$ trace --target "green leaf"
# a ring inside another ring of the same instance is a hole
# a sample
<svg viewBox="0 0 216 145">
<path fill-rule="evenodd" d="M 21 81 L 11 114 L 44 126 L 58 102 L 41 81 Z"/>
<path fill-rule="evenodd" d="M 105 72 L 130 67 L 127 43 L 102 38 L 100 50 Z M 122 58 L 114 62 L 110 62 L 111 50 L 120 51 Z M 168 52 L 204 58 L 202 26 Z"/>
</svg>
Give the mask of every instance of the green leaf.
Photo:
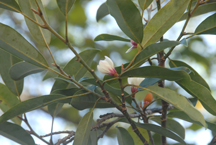
<svg viewBox="0 0 216 145">
<path fill-rule="evenodd" d="M 62 108 L 64 104 L 65 103 L 54 103 L 49 105 L 48 106 L 48 111 L 52 117 L 54 117 L 59 113 Z"/>
<path fill-rule="evenodd" d="M 117 137 L 119 145 L 134 145 L 134 141 L 131 135 L 130 134 L 125 128 L 121 127 L 117 127 Z"/>
<path fill-rule="evenodd" d="M 169 2 L 154 15 L 150 21 L 149 21 L 144 30 L 144 35 L 142 43 L 142 47 L 144 48 L 149 45 L 156 42 L 163 36 L 165 32 L 171 28 L 179 19 L 183 14 L 187 7 L 190 1 L 188 0 L 180 0 L 182 1 L 176 0 L 172 0 Z"/>
<path fill-rule="evenodd" d="M 87 70 L 81 63 L 77 61 L 77 57 L 75 57 L 71 60 L 70 60 L 63 69 L 63 71 L 70 75 L 71 76 L 73 76 L 77 81 L 81 79 L 85 74 L 87 71 Z M 89 67 L 92 62 L 95 56 L 99 51 L 100 50 L 93 49 L 90 49 L 83 51 L 80 53 L 79 54 L 82 58 L 87 64 L 88 66 L 89 64 Z M 69 87 L 69 83 L 61 80 L 56 80 L 53 86 L 52 91 L 58 89 L 65 89 Z"/>
<path fill-rule="evenodd" d="M 198 121 L 205 127 L 207 127 L 207 126 L 204 119 L 203 115 L 195 108 L 191 105 L 185 97 L 172 90 L 166 88 L 162 88 L 157 86 L 151 86 L 147 88 L 153 93 L 165 101 L 171 104 L 177 108 L 183 111 L 193 120 Z"/>
<path fill-rule="evenodd" d="M 12 92 L 17 96 L 20 96 L 22 92 L 23 88 L 23 80 L 15 81 L 12 79 L 11 78 L 9 74 L 10 67 L 16 63 L 21 61 L 23 61 L 19 59 L 10 54 L 5 51 L 1 49 L 0 50 L 0 73 L 3 80 L 5 84 L 10 90 Z"/>
<path fill-rule="evenodd" d="M 11 67 L 10 72 L 9 72 L 12 79 L 14 80 L 18 80 L 22 79 L 27 76 L 31 74 L 32 74 L 40 72 L 45 70 L 29 63 L 25 62 L 20 62 L 16 64 Z"/>
<path fill-rule="evenodd" d="M 36 97 L 22 102 L 14 106 L 9 110 L 4 113 L 0 118 L 0 123 L 2 123 L 10 119 L 26 112 L 28 112 L 45 106 L 53 103 L 60 102 L 58 103 L 63 103 L 68 102 L 68 99 L 70 99 L 74 97 L 75 96 L 71 96 L 55 95 L 43 95 L 45 96 Z"/>
<path fill-rule="evenodd" d="M 133 130 L 131 126 L 128 128 L 128 131 L 132 137 L 134 141 L 134 144 L 137 145 L 143 145 L 143 143 L 137 135 Z M 139 131 L 142 135 L 147 141 L 148 143 L 149 141 L 149 136 L 147 130 L 139 127 L 137 127 Z"/>
<path fill-rule="evenodd" d="M 207 18 L 202 22 L 199 25 L 196 29 L 195 32 L 197 34 L 212 34 L 216 35 L 216 13 L 212 15 Z"/>
<path fill-rule="evenodd" d="M 17 104 L 20 103 L 20 102 L 17 97 L 18 96 L 16 96 L 4 85 L 0 83 L 0 107 L 3 112 L 6 112 L 7 111 Z M 21 124 L 21 120 L 17 117 L 13 116 L 15 117 L 11 119 L 13 122 L 20 125 Z M 19 115 L 22 113 L 18 114 Z"/>
<path fill-rule="evenodd" d="M 214 11 L 216 11 L 216 3 L 214 2 L 210 3 L 209 3 L 202 5 L 200 5 L 193 14 L 192 17 L 199 16 L 199 15 Z M 186 12 L 186 14 L 185 12 L 179 20 L 180 21 L 185 20 L 188 16 L 188 12 Z"/>
<path fill-rule="evenodd" d="M 192 80 L 188 79 L 184 79 L 182 80 L 176 81 L 183 89 L 193 96 L 199 99 L 205 109 L 210 113 L 214 115 L 216 115 L 216 111 L 215 107 L 216 105 L 216 101 L 213 96 L 212 96 L 210 91 L 204 86 Z"/>
<path fill-rule="evenodd" d="M 152 0 L 138 0 L 140 8 L 143 10 L 146 10 L 144 9 L 148 8 L 148 6 L 154 1 Z"/>
<path fill-rule="evenodd" d="M 0 135 L 1 135 L 20 144 L 23 145 L 35 145 L 35 143 L 31 135 L 24 129 L 20 126 L 19 125 L 7 122 L 0 124 Z"/>
<path fill-rule="evenodd" d="M 154 132 L 170 138 L 175 140 L 181 143 L 186 145 L 185 141 L 179 136 L 167 129 L 153 124 L 149 124 L 145 123 L 147 124 L 136 123 L 137 126 L 143 128 Z"/>
<path fill-rule="evenodd" d="M 182 44 L 186 47 L 188 47 L 188 44 L 186 39 L 184 38 L 179 42 Z"/>
<path fill-rule="evenodd" d="M 192 72 L 189 74 L 192 80 L 204 86 L 208 89 L 210 90 L 210 87 L 209 86 L 203 78 L 189 65 L 181 61 L 175 60 L 171 60 L 169 63 L 170 67 L 174 68 L 175 67 L 179 67 L 183 66 L 181 67 L 186 67 L 190 69 Z"/>
<path fill-rule="evenodd" d="M 131 68 L 137 67 L 143 64 L 147 59 L 161 51 L 169 47 L 172 47 L 177 45 L 181 43 L 177 41 L 162 41 L 164 42 L 156 43 L 150 45 L 139 53 L 136 57 L 133 63 L 132 64 Z"/>
<path fill-rule="evenodd" d="M 42 55 L 20 34 L 16 31 L 10 27 L 1 23 L 0 24 L 0 48 L 1 48 L 10 53 L 22 59 L 39 67 L 46 68 L 48 67 L 48 65 L 46 61 Z"/>
<path fill-rule="evenodd" d="M 147 88 L 149 86 L 153 85 L 162 79 L 156 78 L 145 78 L 140 84 L 139 86 Z M 140 91 L 144 89 L 138 88 L 139 92 Z"/>
<path fill-rule="evenodd" d="M 78 97 L 72 98 L 71 103 L 71 105 L 75 108 L 79 110 L 87 109 L 88 108 L 92 108 L 97 100 L 98 100 L 98 97 L 92 94 L 86 94 L 88 95 L 83 95 Z M 109 108 L 113 107 L 113 105 L 101 99 L 101 100 L 98 101 L 95 107 L 96 108 Z M 82 94 L 87 92 L 83 90 L 82 90 L 81 90 L 77 92 L 73 95 L 77 95 Z"/>
<path fill-rule="evenodd" d="M 109 14 L 109 12 L 106 2 L 102 4 L 101 4 L 97 11 L 96 18 L 97 22 L 104 17 Z"/>
<path fill-rule="evenodd" d="M 69 12 L 76 0 L 57 0 L 57 2 L 58 6 L 65 16 L 68 12 Z"/>
<path fill-rule="evenodd" d="M 93 116 L 93 108 L 92 110 L 85 114 L 83 118 L 81 120 L 78 126 L 75 134 L 74 141 L 73 145 L 86 145 L 88 144 L 89 134 L 90 136 L 90 131 L 92 126 Z"/>
<path fill-rule="evenodd" d="M 50 43 L 51 39 L 51 32 L 47 30 L 42 28 L 27 18 L 25 16 L 25 21 L 31 34 L 38 44 L 45 46 Z M 20 7 L 22 12 L 35 21 L 40 24 L 43 25 L 44 23 L 40 17 L 31 10 L 31 8 L 37 11 L 38 11 L 37 7 L 38 7 L 35 1 L 36 0 L 18 0 Z M 46 18 L 46 14 L 42 4 L 41 0 L 37 0 L 37 4 L 38 3 L 42 13 L 45 18 Z"/>
<path fill-rule="evenodd" d="M 0 0 L 0 8 L 1 8 L 9 10 L 17 12 L 18 11 L 16 10 L 21 11 L 19 7 L 19 6 L 15 0 Z"/>
<path fill-rule="evenodd" d="M 97 145 L 97 139 L 98 141 L 97 137 L 99 134 L 97 130 L 91 130 L 89 138 L 88 143 L 87 145 Z M 94 121 L 92 124 L 93 127 L 94 123 L 93 125 Z"/>
<path fill-rule="evenodd" d="M 116 40 L 130 42 L 130 40 L 128 39 L 123 38 L 115 35 L 105 34 L 101 34 L 97 36 L 94 40 L 95 41 L 102 41 L 100 40 L 108 41 L 112 41 Z"/>
<path fill-rule="evenodd" d="M 123 32 L 134 41 L 138 43 L 141 43 L 143 36 L 143 28 L 142 19 L 139 11 L 135 5 L 131 0 L 107 0 L 107 5 L 110 13 L 115 19 L 118 25 Z"/>
<path fill-rule="evenodd" d="M 166 127 L 170 130 L 176 133 L 182 138 L 184 139 L 185 137 L 185 130 L 183 126 L 178 122 L 172 119 L 168 118 L 167 119 Z M 151 117 L 150 119 L 158 123 L 159 124 L 161 124 L 161 117 L 159 116 L 153 116 L 155 117 Z"/>
<path fill-rule="evenodd" d="M 125 72 L 120 76 L 123 77 L 137 77 L 154 78 L 159 78 L 172 81 L 180 80 L 184 78 L 189 79 L 190 79 L 190 77 L 187 73 L 186 71 L 189 71 L 189 69 L 185 67 L 181 67 L 177 68 L 180 70 L 174 70 L 162 67 L 154 66 L 145 66 L 147 67 L 142 67 L 133 69 Z"/>
</svg>

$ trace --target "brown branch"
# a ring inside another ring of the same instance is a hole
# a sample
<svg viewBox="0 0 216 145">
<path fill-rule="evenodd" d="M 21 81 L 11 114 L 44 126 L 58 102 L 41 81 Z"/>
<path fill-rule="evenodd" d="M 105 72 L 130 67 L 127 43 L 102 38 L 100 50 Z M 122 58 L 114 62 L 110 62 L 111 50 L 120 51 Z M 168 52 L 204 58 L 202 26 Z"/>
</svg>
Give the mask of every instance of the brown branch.
<svg viewBox="0 0 216 145">
<path fill-rule="evenodd" d="M 216 142 L 216 135 L 215 135 L 209 144 L 210 145 L 214 145 Z"/>
<path fill-rule="evenodd" d="M 72 141 L 74 139 L 75 132 L 71 132 L 70 134 L 63 138 L 63 139 L 59 139 L 58 142 L 55 145 L 60 145 L 61 143 L 66 143 L 66 142 L 69 143 L 68 141 Z M 67 140 L 68 140 L 68 141 Z"/>
<path fill-rule="evenodd" d="M 58 131 L 60 132 L 56 132 L 50 133 L 39 137 L 45 137 L 53 135 L 65 133 L 70 134 L 74 132 L 75 131 Z"/>
</svg>

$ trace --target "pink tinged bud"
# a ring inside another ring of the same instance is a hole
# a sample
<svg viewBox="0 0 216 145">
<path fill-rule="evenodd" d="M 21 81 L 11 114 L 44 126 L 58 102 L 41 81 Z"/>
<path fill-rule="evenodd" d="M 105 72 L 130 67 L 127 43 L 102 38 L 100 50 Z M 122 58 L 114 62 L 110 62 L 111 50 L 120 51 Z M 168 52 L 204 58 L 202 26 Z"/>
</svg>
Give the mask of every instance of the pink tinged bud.
<svg viewBox="0 0 216 145">
<path fill-rule="evenodd" d="M 130 84 L 139 86 L 140 84 L 144 79 L 145 78 L 135 77 L 129 77 L 128 80 L 129 85 Z M 137 87 L 131 86 L 131 92 L 133 93 L 137 91 L 139 89 Z"/>
<path fill-rule="evenodd" d="M 114 63 L 113 62 L 109 57 L 105 56 L 105 60 L 100 60 L 98 66 L 97 64 L 97 69 L 103 74 L 105 74 L 117 77 L 118 75 L 114 67 Z"/>
<path fill-rule="evenodd" d="M 125 52 L 127 53 L 131 51 L 132 49 L 137 48 L 137 46 L 138 44 L 132 40 L 130 40 L 131 42 L 132 47 L 131 47 Z"/>
<path fill-rule="evenodd" d="M 144 107 L 148 105 L 150 102 L 148 101 L 144 101 Z"/>
</svg>

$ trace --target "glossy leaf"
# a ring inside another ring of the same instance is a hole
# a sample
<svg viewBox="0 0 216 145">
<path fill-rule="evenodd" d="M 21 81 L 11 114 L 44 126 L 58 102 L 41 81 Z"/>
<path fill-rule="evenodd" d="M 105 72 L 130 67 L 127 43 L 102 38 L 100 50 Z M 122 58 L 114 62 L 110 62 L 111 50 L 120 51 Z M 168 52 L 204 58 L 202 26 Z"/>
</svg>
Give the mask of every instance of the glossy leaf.
<svg viewBox="0 0 216 145">
<path fill-rule="evenodd" d="M 25 16 L 25 20 L 29 30 L 31 34 L 38 44 L 45 46 L 50 43 L 51 37 L 51 32 L 47 30 L 42 28 L 27 18 Z M 38 7 L 35 1 L 33 0 L 18 0 L 20 7 L 22 12 L 35 21 L 42 25 L 44 24 L 44 23 L 40 17 L 31 10 L 31 8 L 37 11 L 38 11 L 37 7 Z M 46 16 L 46 14 L 42 4 L 41 0 L 37 0 L 37 2 L 39 5 L 42 13 L 45 18 Z"/>
<path fill-rule="evenodd" d="M 128 131 L 132 137 L 134 141 L 134 144 L 137 145 L 143 145 L 143 143 L 137 135 L 133 130 L 131 126 L 128 128 Z M 139 127 L 137 127 L 140 132 L 142 135 L 147 141 L 148 143 L 149 141 L 149 136 L 147 130 Z"/>
<path fill-rule="evenodd" d="M 192 17 L 198 16 L 202 14 L 204 14 L 210 12 L 216 11 L 216 3 L 214 2 L 210 3 L 207 3 L 203 5 L 200 5 L 193 14 Z M 180 21 L 185 20 L 188 16 L 188 12 L 186 12 L 186 14 L 185 12 L 179 20 Z"/>
<path fill-rule="evenodd" d="M 206 82 L 196 71 L 197 70 L 195 70 L 189 65 L 181 61 L 175 60 L 171 60 L 169 63 L 170 67 L 174 68 L 175 67 L 185 67 L 189 68 L 192 72 L 189 74 L 192 80 L 204 86 L 208 89 L 210 90 L 210 87 L 209 86 Z"/>
<path fill-rule="evenodd" d="M 155 66 L 145 66 L 147 67 L 142 67 L 133 69 L 125 72 L 120 76 L 123 77 L 137 77 L 154 78 L 159 78 L 172 81 L 180 80 L 184 78 L 189 79 L 190 79 L 190 77 L 187 73 L 186 71 L 189 71 L 189 69 L 185 67 L 179 67 L 179 70 L 174 70 L 166 68 Z"/>
<path fill-rule="evenodd" d="M 23 88 L 23 80 L 15 81 L 12 79 L 11 78 L 9 74 L 10 67 L 16 63 L 21 61 L 23 60 L 21 60 L 16 57 L 15 57 L 7 52 L 1 49 L 0 50 L 0 73 L 3 80 L 5 84 L 10 90 L 12 92 L 17 96 L 20 96 L 22 92 Z"/>
<path fill-rule="evenodd" d="M 134 141 L 131 135 L 130 134 L 125 128 L 121 127 L 117 127 L 117 137 L 119 145 L 134 145 Z"/>
<path fill-rule="evenodd" d="M 75 2 L 77 0 L 57 0 L 57 2 L 58 6 L 65 16 L 67 13 L 68 13 Z"/>
<path fill-rule="evenodd" d="M 88 144 L 89 134 L 90 136 L 90 131 L 92 126 L 93 116 L 93 110 L 90 111 L 84 115 L 84 116 L 79 123 L 79 125 L 78 125 L 74 139 L 74 141 L 73 145 L 86 145 Z"/>
<path fill-rule="evenodd" d="M 139 53 L 136 57 L 133 63 L 132 64 L 131 68 L 137 67 L 143 64 L 147 59 L 163 50 L 169 47 L 172 47 L 177 45 L 180 44 L 178 41 L 163 41 L 165 42 L 155 43 L 150 45 Z"/>
<path fill-rule="evenodd" d="M 109 14 L 109 10 L 107 6 L 106 2 L 102 4 L 101 4 L 97 11 L 96 18 L 97 22 L 104 17 Z"/>
<path fill-rule="evenodd" d="M 95 41 L 102 41 L 100 40 L 107 41 L 115 41 L 113 40 L 123 41 L 130 42 L 130 40 L 128 39 L 126 39 L 122 37 L 114 35 L 106 34 L 101 34 L 97 36 L 94 40 Z"/>
<path fill-rule="evenodd" d="M 139 86 L 146 88 L 149 86 L 153 85 L 162 79 L 156 78 L 145 78 L 140 84 Z M 140 91 L 144 89 L 138 88 L 139 92 Z"/>
<path fill-rule="evenodd" d="M 18 96 L 16 96 L 11 92 L 10 91 L 6 86 L 0 83 L 0 109 L 4 112 L 8 111 L 10 109 L 17 104 L 20 103 L 20 102 L 17 97 Z M 10 117 L 10 119 L 15 123 L 20 125 L 21 124 L 21 120 L 17 117 L 13 116 L 15 117 L 11 119 Z M 17 115 L 23 114 L 21 113 Z"/>
<path fill-rule="evenodd" d="M 170 130 L 176 133 L 182 138 L 184 139 L 185 137 L 185 130 L 183 126 L 178 122 L 172 119 L 168 118 L 167 117 L 166 127 Z M 159 116 L 153 116 L 155 117 L 151 117 L 150 120 L 152 120 L 158 123 L 159 124 L 161 124 L 161 117 Z"/>
<path fill-rule="evenodd" d="M 16 31 L 10 27 L 1 23 L 0 24 L 0 48 L 1 48 L 10 53 L 18 57 L 19 58 L 24 60 L 37 66 L 44 68 L 48 67 L 48 65 L 46 61 L 42 55 L 26 40 L 23 36 Z"/>
<path fill-rule="evenodd" d="M 20 144 L 23 145 L 34 145 L 35 143 L 31 135 L 24 129 L 19 125 L 7 122 L 3 122 L 5 123 L 0 124 L 0 135 L 1 135 Z"/>
<path fill-rule="evenodd" d="M 198 110 L 191 105 L 185 97 L 172 90 L 166 88 L 162 88 L 157 86 L 151 86 L 147 88 L 153 93 L 165 101 L 171 104 L 177 108 L 181 110 L 187 114 L 192 120 L 199 121 L 203 126 L 207 127 L 203 116 Z"/>
<path fill-rule="evenodd" d="M 165 32 L 171 28 L 179 19 L 183 14 L 187 7 L 190 1 L 186 0 L 180 0 L 182 1 L 176 0 L 172 0 L 169 2 L 156 13 L 148 23 L 145 28 L 144 31 L 144 35 L 142 43 L 142 47 L 144 48 L 153 43 L 157 42 Z"/>
<path fill-rule="evenodd" d="M 139 11 L 135 5 L 131 0 L 107 0 L 107 5 L 110 13 L 115 19 L 118 25 L 123 32 L 130 38 L 134 41 L 138 43 L 141 43 L 143 36 L 143 28 L 142 19 Z M 129 10 L 131 11 L 128 11 Z"/>
<path fill-rule="evenodd" d="M 28 112 L 45 106 L 56 102 L 67 103 L 69 98 L 69 100 L 74 97 L 72 96 L 54 95 L 43 95 L 45 96 L 36 97 L 22 102 L 14 106 L 9 110 L 4 113 L 0 118 L 0 123 L 2 123 L 10 119 L 26 112 Z"/>
<path fill-rule="evenodd" d="M 45 70 L 41 68 L 26 62 L 20 62 L 16 64 L 11 67 L 10 72 L 9 72 L 12 79 L 17 80 L 23 79 L 25 77 L 31 74 L 37 73 Z"/>
<path fill-rule="evenodd" d="M 143 10 L 144 10 L 154 1 L 152 0 L 138 0 L 140 8 Z"/>
<path fill-rule="evenodd" d="M 200 24 L 199 25 L 196 29 L 195 32 L 197 34 L 212 34 L 216 35 L 216 13 L 212 15 L 207 18 Z"/>
<path fill-rule="evenodd" d="M 88 94 L 88 95 L 79 96 L 79 97 L 72 98 L 71 103 L 71 105 L 75 108 L 79 110 L 87 109 L 88 108 L 92 108 L 97 100 L 98 100 L 98 97 L 92 94 Z M 101 99 L 101 100 L 98 101 L 95 107 L 96 108 L 108 108 L 113 107 L 113 105 Z M 73 95 L 76 95 L 86 93 L 85 91 L 81 90 L 77 92 Z"/>
<path fill-rule="evenodd" d="M 0 8 L 6 9 L 9 10 L 17 12 L 17 10 L 20 11 L 20 7 L 19 6 L 15 0 L 0 0 Z"/>
<path fill-rule="evenodd" d="M 215 110 L 216 101 L 209 90 L 207 88 L 200 84 L 192 80 L 188 79 L 184 79 L 182 80 L 176 81 L 183 89 L 193 96 L 199 99 L 205 109 L 210 113 L 214 115 L 216 115 L 216 108 Z"/>
<path fill-rule="evenodd" d="M 77 57 L 74 57 L 72 60 L 67 63 L 63 69 L 63 71 L 70 75 L 71 76 L 73 76 L 77 81 L 83 77 L 87 71 L 87 69 L 77 61 L 76 62 Z M 83 51 L 80 53 L 79 54 L 88 65 L 90 65 L 92 62 L 95 56 L 99 51 L 100 50 L 93 49 L 89 49 L 84 51 Z M 69 87 L 69 83 L 61 80 L 56 80 L 53 86 L 52 91 L 56 90 L 57 89 L 65 89 Z"/>
</svg>

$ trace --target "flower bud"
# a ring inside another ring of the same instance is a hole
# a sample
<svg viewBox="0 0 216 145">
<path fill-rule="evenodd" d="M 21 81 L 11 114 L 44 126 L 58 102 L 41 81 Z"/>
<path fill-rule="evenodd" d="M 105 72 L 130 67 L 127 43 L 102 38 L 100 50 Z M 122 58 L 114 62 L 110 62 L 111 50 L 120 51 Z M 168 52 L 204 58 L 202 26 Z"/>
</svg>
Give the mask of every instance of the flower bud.
<svg viewBox="0 0 216 145">
<path fill-rule="evenodd" d="M 101 73 L 117 77 L 118 75 L 116 70 L 115 69 L 113 61 L 109 58 L 110 57 L 105 56 L 105 60 L 100 60 L 98 66 L 97 64 L 97 68 Z"/>
<path fill-rule="evenodd" d="M 132 46 L 126 51 L 126 53 L 130 52 L 132 49 L 137 48 L 137 43 L 132 40 L 130 40 Z"/>
<path fill-rule="evenodd" d="M 129 77 L 128 80 L 129 85 L 130 84 L 139 86 L 140 84 L 144 79 L 145 78 L 135 77 Z M 137 91 L 139 89 L 137 87 L 131 86 L 131 92 L 133 93 Z"/>
<path fill-rule="evenodd" d="M 147 106 L 151 101 L 152 103 L 153 97 L 152 93 L 148 92 L 150 93 L 147 93 L 144 99 L 144 107 Z"/>
</svg>

